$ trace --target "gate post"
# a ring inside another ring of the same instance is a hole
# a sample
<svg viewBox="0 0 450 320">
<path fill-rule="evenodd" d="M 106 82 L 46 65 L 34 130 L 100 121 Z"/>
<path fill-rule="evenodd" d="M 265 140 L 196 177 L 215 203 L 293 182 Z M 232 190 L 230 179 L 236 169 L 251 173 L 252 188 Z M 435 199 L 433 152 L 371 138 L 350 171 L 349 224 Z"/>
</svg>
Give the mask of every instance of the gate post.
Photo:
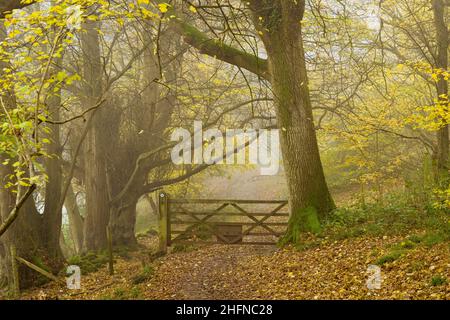
<svg viewBox="0 0 450 320">
<path fill-rule="evenodd" d="M 14 298 L 18 298 L 20 295 L 19 273 L 18 268 L 18 263 L 16 259 L 17 255 L 16 248 L 14 244 L 13 243 L 10 247 L 11 263 L 12 263 L 11 267 L 12 277 L 13 282 L 12 285 L 12 290 L 14 297 Z"/>
<path fill-rule="evenodd" d="M 159 252 L 165 254 L 167 253 L 167 248 L 169 240 L 168 237 L 170 237 L 169 229 L 169 225 L 168 200 L 168 195 L 164 192 L 159 192 L 158 197 L 159 222 Z"/>
</svg>

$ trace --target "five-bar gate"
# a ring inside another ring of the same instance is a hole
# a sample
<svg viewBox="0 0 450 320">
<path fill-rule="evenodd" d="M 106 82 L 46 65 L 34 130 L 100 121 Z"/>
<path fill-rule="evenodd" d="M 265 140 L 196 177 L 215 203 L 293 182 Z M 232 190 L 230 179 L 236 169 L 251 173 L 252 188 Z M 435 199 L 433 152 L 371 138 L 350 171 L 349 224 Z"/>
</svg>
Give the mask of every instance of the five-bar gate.
<svg viewBox="0 0 450 320">
<path fill-rule="evenodd" d="M 218 243 L 227 244 L 275 245 L 287 228 L 289 216 L 287 200 L 243 200 L 195 199 L 171 199 L 167 193 L 162 192 L 158 194 L 159 204 L 160 228 L 160 248 L 164 253 L 168 246 L 176 244 L 214 244 Z"/>
</svg>

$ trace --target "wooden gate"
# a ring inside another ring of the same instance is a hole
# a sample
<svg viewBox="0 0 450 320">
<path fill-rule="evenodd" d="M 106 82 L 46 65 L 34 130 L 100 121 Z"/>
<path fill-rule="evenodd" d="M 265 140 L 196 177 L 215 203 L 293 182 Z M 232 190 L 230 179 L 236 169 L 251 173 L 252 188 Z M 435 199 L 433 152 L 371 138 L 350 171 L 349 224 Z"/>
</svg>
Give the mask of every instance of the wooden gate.
<svg viewBox="0 0 450 320">
<path fill-rule="evenodd" d="M 162 192 L 158 194 L 159 204 L 160 228 L 160 250 L 165 252 L 168 246 L 176 244 L 214 244 L 218 243 L 229 244 L 274 245 L 287 228 L 289 216 L 288 209 L 288 201 L 282 200 L 234 200 L 204 199 L 171 199 L 168 194 Z"/>
</svg>

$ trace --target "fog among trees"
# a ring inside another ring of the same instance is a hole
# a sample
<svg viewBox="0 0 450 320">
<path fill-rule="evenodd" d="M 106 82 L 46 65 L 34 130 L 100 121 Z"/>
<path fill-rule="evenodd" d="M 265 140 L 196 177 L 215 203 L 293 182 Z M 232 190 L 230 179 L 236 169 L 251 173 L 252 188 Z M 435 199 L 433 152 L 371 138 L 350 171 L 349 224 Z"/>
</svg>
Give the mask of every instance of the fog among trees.
<svg viewBox="0 0 450 320">
<path fill-rule="evenodd" d="M 450 4 L 444 0 L 297 0 L 177 0 L 169 1 L 137 0 L 2 0 L 0 10 L 0 298 L 80 299 L 450 299 L 449 239 L 450 173 L 448 84 L 449 80 Z M 252 149 L 256 158 L 268 153 L 280 168 L 276 175 L 261 175 L 263 164 L 252 163 Z M 81 289 L 66 288 L 65 279 L 68 265 L 81 267 Z M 366 284 L 368 265 L 380 267 L 384 283 L 375 290 Z M 172 152 L 180 142 L 173 136 L 181 127 L 193 142 L 176 149 L 187 163 L 175 163 Z M 229 129 L 255 134 L 246 141 L 225 134 Z M 194 124 L 201 123 L 203 136 L 198 137 Z M 204 155 L 214 150 L 214 162 Z M 199 161 L 195 145 L 202 147 Z M 280 162 L 275 158 L 279 146 Z"/>
</svg>

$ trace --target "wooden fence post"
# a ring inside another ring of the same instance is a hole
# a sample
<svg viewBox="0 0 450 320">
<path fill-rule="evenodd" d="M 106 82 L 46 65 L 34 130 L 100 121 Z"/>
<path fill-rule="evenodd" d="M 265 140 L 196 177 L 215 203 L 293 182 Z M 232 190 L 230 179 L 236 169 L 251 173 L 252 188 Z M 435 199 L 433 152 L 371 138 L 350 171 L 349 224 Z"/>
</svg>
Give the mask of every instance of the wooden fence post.
<svg viewBox="0 0 450 320">
<path fill-rule="evenodd" d="M 11 261 L 13 284 L 13 294 L 15 298 L 19 297 L 20 295 L 20 288 L 19 277 L 18 266 L 16 258 L 17 257 L 16 248 L 14 245 L 10 246 Z"/>
<path fill-rule="evenodd" d="M 169 232 L 168 225 L 169 227 L 168 220 L 168 195 L 161 191 L 158 195 L 159 220 L 159 252 L 165 254 L 167 253 L 167 249 Z"/>
<path fill-rule="evenodd" d="M 114 263 L 113 259 L 113 255 L 112 236 L 112 232 L 110 224 L 109 226 L 108 224 L 106 232 L 107 236 L 108 248 L 109 268 L 109 274 L 112 275 L 114 274 L 114 267 L 113 263 Z"/>
</svg>

